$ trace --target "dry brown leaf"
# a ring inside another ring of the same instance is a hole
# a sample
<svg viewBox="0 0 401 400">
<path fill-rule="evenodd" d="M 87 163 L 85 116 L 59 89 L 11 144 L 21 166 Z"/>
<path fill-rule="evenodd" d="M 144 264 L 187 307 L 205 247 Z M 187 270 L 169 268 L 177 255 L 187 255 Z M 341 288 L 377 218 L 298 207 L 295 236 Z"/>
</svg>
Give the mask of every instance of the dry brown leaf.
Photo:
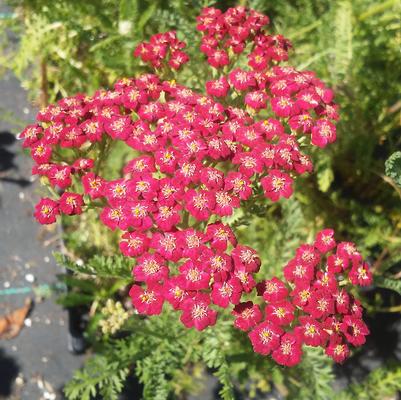
<svg viewBox="0 0 401 400">
<path fill-rule="evenodd" d="M 20 308 L 15 310 L 4 316 L 0 316 L 0 339 L 10 339 L 16 337 L 19 333 L 24 325 L 24 321 L 30 309 L 32 304 L 32 300 L 30 298 L 26 298 L 24 306 Z"/>
</svg>

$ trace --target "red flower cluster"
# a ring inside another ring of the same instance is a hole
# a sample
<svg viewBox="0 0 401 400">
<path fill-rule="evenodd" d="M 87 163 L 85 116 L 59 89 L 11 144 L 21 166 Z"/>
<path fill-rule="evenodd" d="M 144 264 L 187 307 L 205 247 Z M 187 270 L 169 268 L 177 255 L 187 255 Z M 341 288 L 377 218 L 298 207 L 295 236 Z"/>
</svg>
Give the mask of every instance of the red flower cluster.
<svg viewBox="0 0 401 400">
<path fill-rule="evenodd" d="M 302 344 L 323 347 L 328 355 L 338 362 L 342 362 L 349 356 L 349 345 L 359 346 L 365 343 L 365 336 L 370 332 L 362 320 L 362 309 L 360 304 L 346 289 L 346 285 L 370 285 L 372 281 L 371 272 L 353 243 L 343 242 L 336 244 L 333 230 L 327 229 L 318 233 L 314 245 L 302 245 L 296 250 L 296 255 L 284 268 L 285 281 L 275 278 L 258 283 L 257 287 L 258 295 L 263 297 L 266 303 L 264 320 L 259 306 L 250 301 L 236 305 L 233 312 L 236 317 L 235 327 L 248 332 L 255 352 L 265 355 L 271 354 L 276 362 L 289 367 L 300 362 L 302 353 Z"/>
<path fill-rule="evenodd" d="M 323 147 L 335 140 L 335 121 L 338 117 L 332 94 L 312 72 L 300 72 L 291 67 L 280 67 L 277 63 L 287 59 L 288 41 L 282 37 L 268 35 L 262 30 L 269 18 L 238 6 L 224 13 L 212 8 L 203 9 L 197 28 L 204 33 L 201 49 L 212 66 L 217 68 L 235 61 L 235 56 L 250 47 L 249 62 L 250 70 L 235 68 L 213 81 L 205 82 L 207 96 L 153 74 L 118 81 L 112 90 L 100 90 L 92 96 L 79 95 L 63 99 L 39 112 L 36 124 L 27 127 L 20 135 L 35 162 L 33 171 L 51 186 L 64 192 L 58 199 L 43 198 L 36 206 L 35 216 L 41 224 L 54 223 L 59 214 L 76 215 L 94 207 L 99 207 L 101 220 L 109 229 L 122 231 L 120 248 L 124 256 L 136 258 L 133 273 L 135 283 L 130 292 L 134 306 L 140 314 L 160 314 L 165 300 L 180 312 L 183 325 L 201 330 L 215 323 L 218 309 L 234 306 L 235 326 L 243 330 L 253 329 L 250 336 L 256 352 L 271 354 L 280 364 L 293 365 L 299 361 L 301 343 L 326 346 L 326 339 L 330 338 L 326 352 L 339 361 L 348 350 L 345 339 L 353 345 L 362 340 L 355 332 L 366 334 L 357 301 L 338 287 L 337 277 L 347 275 L 352 284 L 369 284 L 369 270 L 349 243 L 339 244 L 337 252 L 327 258 L 327 268 L 319 269 L 321 254 L 335 247 L 331 232 L 321 232 L 314 246 L 303 246 L 285 269 L 287 284 L 275 278 L 257 286 L 266 303 L 265 322 L 259 305 L 240 301 L 257 287 L 254 276 L 260 269 L 260 259 L 253 249 L 238 244 L 235 235 L 223 219 L 259 192 L 272 201 L 291 197 L 294 176 L 312 171 L 312 161 L 300 150 L 299 135 L 309 136 L 311 145 Z M 159 72 L 167 68 L 177 69 L 189 59 L 174 32 L 166 32 L 138 45 L 134 53 Z M 118 140 L 135 150 L 136 156 L 125 165 L 120 179 L 108 180 L 101 176 L 100 165 L 107 151 Z M 312 325 L 322 334 L 320 339 L 305 333 Z M 284 327 L 296 325 L 294 332 L 286 332 Z M 301 137 L 304 146 L 309 141 Z M 344 298 L 343 306 L 337 299 Z"/>
<path fill-rule="evenodd" d="M 151 36 L 150 42 L 141 42 L 136 48 L 134 52 L 134 57 L 140 57 L 142 61 L 157 69 L 168 66 L 173 69 L 178 70 L 181 66 L 189 61 L 188 55 L 183 50 L 186 46 L 185 42 L 179 41 L 175 32 L 171 32 L 162 33 Z"/>
</svg>

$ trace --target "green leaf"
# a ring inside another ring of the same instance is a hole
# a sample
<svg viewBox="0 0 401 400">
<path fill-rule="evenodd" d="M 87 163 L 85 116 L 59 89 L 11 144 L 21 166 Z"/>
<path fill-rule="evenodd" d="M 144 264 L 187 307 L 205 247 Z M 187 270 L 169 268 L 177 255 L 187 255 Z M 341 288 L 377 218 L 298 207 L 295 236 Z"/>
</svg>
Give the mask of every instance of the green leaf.
<svg viewBox="0 0 401 400">
<path fill-rule="evenodd" d="M 334 73 L 340 78 L 346 75 L 347 72 L 351 63 L 353 52 L 353 43 L 352 20 L 352 2 L 348 0 L 344 1 L 340 1 L 337 7 L 334 22 L 334 26 L 333 39 L 335 40 L 334 57 L 335 55 L 333 69 Z"/>
<path fill-rule="evenodd" d="M 396 292 L 401 295 L 401 281 L 399 280 L 392 279 L 388 277 L 382 276 L 376 276 L 374 280 L 376 285 L 380 287 L 392 290 Z"/>
<path fill-rule="evenodd" d="M 316 177 L 319 190 L 324 193 L 328 191 L 334 179 L 334 173 L 332 168 L 330 156 L 326 155 L 321 157 L 318 161 L 316 165 Z"/>
<path fill-rule="evenodd" d="M 137 31 L 143 31 L 144 28 L 147 23 L 153 15 L 157 9 L 158 7 L 158 1 L 153 1 L 150 6 L 144 11 L 139 19 L 138 23 L 136 25 Z"/>
<path fill-rule="evenodd" d="M 399 151 L 398 151 L 394 153 L 386 160 L 385 165 L 385 174 L 393 180 L 397 185 L 401 187 L 401 152 Z"/>
</svg>

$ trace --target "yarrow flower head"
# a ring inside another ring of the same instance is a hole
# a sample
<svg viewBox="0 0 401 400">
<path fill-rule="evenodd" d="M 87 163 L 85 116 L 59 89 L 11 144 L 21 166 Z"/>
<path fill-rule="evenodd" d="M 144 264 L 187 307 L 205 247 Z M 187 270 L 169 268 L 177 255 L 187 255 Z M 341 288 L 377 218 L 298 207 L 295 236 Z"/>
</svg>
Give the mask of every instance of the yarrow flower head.
<svg viewBox="0 0 401 400">
<path fill-rule="evenodd" d="M 204 8 L 197 20 L 197 28 L 202 36 L 200 49 L 216 78 L 205 83 L 205 90 L 198 92 L 175 81 L 165 80 L 163 74 L 184 68 L 190 58 L 184 51 L 186 44 L 173 32 L 158 34 L 137 46 L 133 54 L 151 69 L 151 73 L 119 80 L 111 90 L 99 90 L 93 96 L 79 95 L 63 99 L 39 112 L 36 124 L 28 126 L 19 136 L 35 162 L 32 172 L 61 193 L 58 197 L 41 199 L 35 208 L 35 217 L 42 224 L 53 224 L 59 215 L 78 215 L 97 208 L 102 223 L 122 236 L 119 245 L 122 255 L 132 258 L 134 283 L 129 293 L 136 312 L 146 315 L 160 315 L 166 302 L 181 315 L 180 320 L 187 327 L 202 330 L 215 324 L 221 309 L 231 309 L 236 328 L 247 332 L 255 352 L 271 356 L 279 364 L 290 366 L 300 363 L 303 344 L 323 347 L 329 356 L 340 363 L 348 356 L 350 347 L 362 345 L 368 332 L 359 304 L 348 291 L 348 285 L 369 285 L 372 280 L 371 272 L 354 245 L 347 242 L 336 244 L 332 229 L 321 230 L 313 244 L 299 247 L 294 258 L 284 267 L 284 278 L 257 279 L 261 261 L 255 249 L 238 243 L 235 233 L 225 221 L 246 202 L 251 202 L 261 195 L 273 202 L 291 197 L 297 177 L 314 169 L 311 158 L 305 153 L 310 146 L 324 147 L 336 140 L 335 122 L 338 118 L 332 92 L 311 71 L 301 71 L 280 62 L 288 60 L 291 43 L 280 35 L 267 33 L 268 17 L 243 7 L 235 7 L 223 12 L 214 8 Z M 135 157 L 127 161 L 117 179 L 105 179 L 102 163 L 115 142 L 121 142 L 135 151 Z M 243 52 L 249 61 L 247 67 L 236 67 L 236 61 Z M 250 301 L 248 296 L 257 293 L 259 301 Z"/>
</svg>

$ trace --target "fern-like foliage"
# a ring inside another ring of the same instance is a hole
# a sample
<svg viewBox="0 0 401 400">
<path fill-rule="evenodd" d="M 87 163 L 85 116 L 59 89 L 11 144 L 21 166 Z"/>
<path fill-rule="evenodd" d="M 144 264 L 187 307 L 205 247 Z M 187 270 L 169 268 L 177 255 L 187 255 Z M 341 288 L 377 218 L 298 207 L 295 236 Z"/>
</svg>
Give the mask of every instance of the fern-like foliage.
<svg viewBox="0 0 401 400">
<path fill-rule="evenodd" d="M 385 171 L 386 175 L 390 178 L 400 187 L 401 187 L 401 152 L 399 151 L 398 151 L 394 153 L 386 160 L 385 165 Z"/>
<path fill-rule="evenodd" d="M 367 400 L 390 399 L 396 399 L 399 391 L 401 391 L 401 366 L 399 365 L 391 365 L 379 368 L 371 372 L 369 376 L 362 382 L 354 383 L 348 388 L 336 394 L 333 400 Z"/>
<path fill-rule="evenodd" d="M 129 371 L 126 367 L 122 369 L 119 362 L 110 362 L 109 358 L 101 355 L 98 355 L 89 359 L 86 364 L 84 369 L 75 372 L 72 380 L 65 386 L 64 391 L 69 400 L 91 400 L 99 393 L 104 399 L 111 400 L 118 400 L 118 395 L 122 390 L 124 383 Z"/>
<path fill-rule="evenodd" d="M 87 275 L 91 275 L 102 278 L 117 278 L 130 280 L 131 278 L 132 261 L 128 258 L 121 255 L 108 256 L 96 255 L 85 262 L 77 262 L 65 255 L 57 252 L 53 254 L 57 263 L 74 272 Z"/>
</svg>

